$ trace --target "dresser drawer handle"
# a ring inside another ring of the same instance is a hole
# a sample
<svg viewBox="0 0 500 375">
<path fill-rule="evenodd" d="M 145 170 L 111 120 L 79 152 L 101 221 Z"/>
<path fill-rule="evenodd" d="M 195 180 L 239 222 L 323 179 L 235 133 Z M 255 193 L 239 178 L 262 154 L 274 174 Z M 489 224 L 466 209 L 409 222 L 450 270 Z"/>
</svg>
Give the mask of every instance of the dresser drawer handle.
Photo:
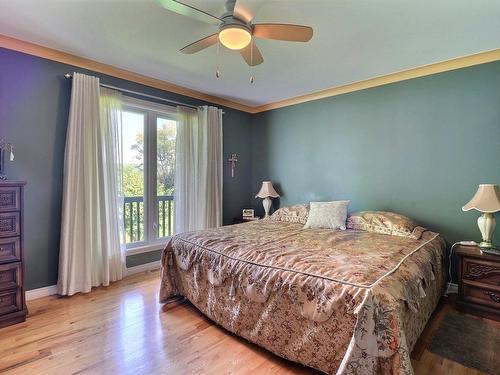
<svg viewBox="0 0 500 375">
<path fill-rule="evenodd" d="M 491 300 L 497 303 L 500 303 L 500 296 L 499 296 L 494 293 L 489 291 L 485 291 L 484 293 L 489 296 Z"/>
</svg>

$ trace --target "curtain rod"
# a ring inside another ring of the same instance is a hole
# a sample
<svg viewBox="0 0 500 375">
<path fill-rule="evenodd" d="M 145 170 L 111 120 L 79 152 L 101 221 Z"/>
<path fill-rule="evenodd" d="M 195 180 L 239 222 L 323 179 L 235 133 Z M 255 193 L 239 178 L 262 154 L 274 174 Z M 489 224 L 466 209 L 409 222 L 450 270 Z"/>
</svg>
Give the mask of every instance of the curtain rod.
<svg viewBox="0 0 500 375">
<path fill-rule="evenodd" d="M 197 106 L 188 104 L 168 99 L 139 92 L 122 88 L 105 84 L 100 83 L 100 86 L 119 91 L 136 95 L 153 99 L 163 101 L 169 103 L 188 107 L 197 109 L 199 107 Z M 67 79 L 72 79 L 72 74 L 68 73 L 67 73 L 63 75 Z"/>
</svg>

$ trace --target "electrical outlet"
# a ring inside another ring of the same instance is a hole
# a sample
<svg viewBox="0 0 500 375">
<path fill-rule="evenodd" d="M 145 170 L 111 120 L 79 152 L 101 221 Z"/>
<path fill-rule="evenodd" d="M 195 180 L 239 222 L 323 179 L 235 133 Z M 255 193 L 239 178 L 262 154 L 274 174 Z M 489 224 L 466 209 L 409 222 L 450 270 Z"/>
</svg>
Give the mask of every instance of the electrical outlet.
<svg viewBox="0 0 500 375">
<path fill-rule="evenodd" d="M 447 284 L 447 288 L 445 294 L 445 295 L 454 294 L 458 294 L 458 284 L 453 283 L 449 282 Z"/>
</svg>

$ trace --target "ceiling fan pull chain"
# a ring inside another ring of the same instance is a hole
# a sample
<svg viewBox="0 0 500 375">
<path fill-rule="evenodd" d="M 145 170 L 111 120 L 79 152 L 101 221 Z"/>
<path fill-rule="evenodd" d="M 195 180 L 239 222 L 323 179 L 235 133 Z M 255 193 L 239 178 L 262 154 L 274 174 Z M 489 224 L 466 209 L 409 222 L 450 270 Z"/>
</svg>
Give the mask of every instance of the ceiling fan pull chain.
<svg viewBox="0 0 500 375">
<path fill-rule="evenodd" d="M 253 84 L 254 82 L 254 77 L 252 69 L 253 69 L 253 52 L 254 42 L 252 37 L 250 48 L 250 58 L 251 64 L 249 65 L 250 83 Z"/>
<path fill-rule="evenodd" d="M 218 39 L 216 46 L 216 73 L 215 71 L 216 78 L 220 78 L 219 61 L 220 63 L 220 42 Z"/>
</svg>

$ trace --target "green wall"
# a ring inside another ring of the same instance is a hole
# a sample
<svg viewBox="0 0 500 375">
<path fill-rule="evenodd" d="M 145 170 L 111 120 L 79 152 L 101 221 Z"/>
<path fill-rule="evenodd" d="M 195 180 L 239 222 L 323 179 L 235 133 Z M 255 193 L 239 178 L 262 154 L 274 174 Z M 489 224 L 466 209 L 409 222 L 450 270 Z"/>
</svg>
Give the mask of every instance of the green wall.
<svg viewBox="0 0 500 375">
<path fill-rule="evenodd" d="M 480 235 L 476 225 L 477 211 L 462 213 L 461 208 L 473 195 L 479 183 L 500 183 L 500 62 L 488 64 L 406 81 L 270 111 L 255 115 L 252 120 L 252 193 L 257 192 L 262 180 L 269 179 L 278 186 L 282 196 L 280 206 L 319 200 L 351 199 L 350 210 L 390 210 L 410 216 L 425 226 L 441 233 L 449 243 L 465 239 L 480 240 Z M 496 240 L 500 243 L 500 229 L 496 230 Z M 260 209 L 261 202 L 254 199 L 254 205 Z"/>
<path fill-rule="evenodd" d="M 28 181 L 25 197 L 25 237 L 26 285 L 28 290 L 55 284 L 57 280 L 64 150 L 71 89 L 71 82 L 62 77 L 65 73 L 76 71 L 98 76 L 105 83 L 153 95 L 198 105 L 206 103 L 193 99 L 59 63 L 0 48 L 0 136 L 13 143 L 15 147 L 15 161 L 7 164 L 7 172 L 10 179 L 22 179 Z M 249 114 L 224 107 L 224 154 L 227 158 L 232 151 L 238 153 L 239 159 L 236 178 L 232 179 L 225 162 L 224 179 L 224 222 L 231 222 L 233 217 L 237 216 L 243 206 L 250 204 L 250 191 L 251 151 L 249 141 L 251 134 Z M 159 252 L 128 256 L 127 265 L 132 266 L 153 261 L 159 259 Z"/>
</svg>

